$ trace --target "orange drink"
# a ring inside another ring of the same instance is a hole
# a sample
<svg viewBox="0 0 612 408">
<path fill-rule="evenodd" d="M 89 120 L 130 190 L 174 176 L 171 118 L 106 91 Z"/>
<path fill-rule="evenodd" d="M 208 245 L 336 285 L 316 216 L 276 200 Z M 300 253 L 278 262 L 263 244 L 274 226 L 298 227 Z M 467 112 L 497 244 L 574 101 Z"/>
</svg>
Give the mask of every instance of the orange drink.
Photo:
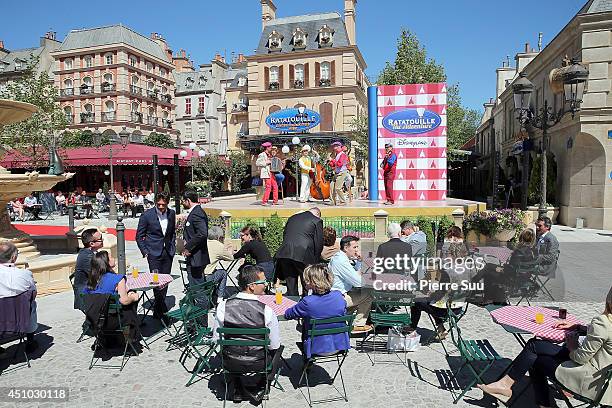
<svg viewBox="0 0 612 408">
<path fill-rule="evenodd" d="M 159 281 L 159 274 L 157 273 L 153 273 L 153 283 L 158 283 Z"/>
<path fill-rule="evenodd" d="M 275 303 L 281 305 L 283 296 L 279 288 L 276 289 L 275 298 Z"/>
<path fill-rule="evenodd" d="M 545 314 L 537 312 L 535 318 L 535 322 L 538 324 L 543 324 L 544 322 L 544 315 Z"/>
</svg>

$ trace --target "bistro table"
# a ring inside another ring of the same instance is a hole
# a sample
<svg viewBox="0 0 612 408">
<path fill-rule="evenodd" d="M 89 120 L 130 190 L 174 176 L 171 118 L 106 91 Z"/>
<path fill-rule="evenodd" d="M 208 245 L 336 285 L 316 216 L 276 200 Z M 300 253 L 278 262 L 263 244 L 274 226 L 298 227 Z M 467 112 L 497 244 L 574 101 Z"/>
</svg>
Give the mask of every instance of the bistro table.
<svg viewBox="0 0 612 408">
<path fill-rule="evenodd" d="M 126 286 L 128 290 L 132 290 L 138 292 L 142 292 L 139 298 L 138 302 L 141 306 L 143 311 L 141 322 L 142 323 L 151 310 L 144 307 L 144 303 L 148 301 L 150 305 L 154 302 L 148 294 L 148 291 L 165 287 L 171 282 L 179 277 L 178 275 L 164 274 L 158 274 L 159 282 L 157 283 L 153 283 L 153 273 L 147 272 L 142 272 L 135 278 L 130 274 L 127 275 L 127 279 Z"/>
<path fill-rule="evenodd" d="M 300 296 L 289 296 L 283 295 L 281 304 L 277 304 L 275 295 L 259 295 L 258 300 L 268 306 L 274 311 L 277 316 L 279 320 L 285 320 L 284 315 L 285 311 L 292 307 L 300 300 Z"/>
<path fill-rule="evenodd" d="M 485 256 L 485 260 L 488 257 L 492 257 L 498 259 L 501 264 L 505 264 L 510 258 L 513 252 L 512 250 L 506 247 L 486 246 L 482 246 L 478 247 L 475 247 L 475 249 L 479 255 Z"/>
</svg>

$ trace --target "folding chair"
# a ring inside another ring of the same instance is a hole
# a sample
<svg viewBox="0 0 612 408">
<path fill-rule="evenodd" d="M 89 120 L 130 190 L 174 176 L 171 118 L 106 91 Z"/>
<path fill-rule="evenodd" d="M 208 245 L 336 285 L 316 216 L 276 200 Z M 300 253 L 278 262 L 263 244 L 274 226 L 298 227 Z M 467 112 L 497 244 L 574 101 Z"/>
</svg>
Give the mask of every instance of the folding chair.
<svg viewBox="0 0 612 408">
<path fill-rule="evenodd" d="M 122 371 L 130 357 L 128 350 L 134 355 L 138 355 L 133 343 L 129 335 L 129 326 L 123 324 L 121 314 L 122 306 L 119 302 L 119 295 L 109 295 L 99 315 L 98 319 L 94 322 L 90 322 L 95 335 L 95 340 L 93 346 L 93 351 L 91 361 L 89 367 L 90 371 L 94 367 L 116 369 Z M 97 349 L 103 348 L 103 340 L 106 336 L 119 335 L 123 337 L 125 344 L 123 351 L 121 365 L 108 365 L 96 364 L 100 357 L 96 358 Z M 109 327 L 109 322 L 113 323 L 113 319 L 116 319 L 114 327 Z M 89 296 L 105 296 L 103 295 L 86 295 Z"/>
<path fill-rule="evenodd" d="M 79 343 L 85 339 L 85 337 L 89 338 L 93 337 L 92 328 L 89 320 L 85 319 L 82 325 L 82 331 L 79 337 L 76 341 L 76 343 Z M 78 293 L 74 283 L 75 271 L 69 275 L 69 279 L 71 286 L 73 290 L 74 296 L 80 298 L 81 306 L 83 303 L 84 293 Z"/>
<path fill-rule="evenodd" d="M 573 392 L 568 389 L 555 378 L 550 378 L 553 387 L 557 389 L 568 407 L 569 408 L 576 408 L 580 407 L 591 408 L 595 408 L 601 406 L 601 400 L 606 392 L 612 381 L 612 366 L 608 366 L 606 374 L 603 376 L 604 380 L 603 385 L 597 394 L 595 399 L 591 399 Z M 570 400 L 563 391 L 571 393 L 573 398 L 582 404 L 577 405 L 573 405 Z"/>
<path fill-rule="evenodd" d="M 540 293 L 548 296 L 552 301 L 556 301 L 553 296 L 546 286 L 547 284 L 552 278 L 551 276 L 543 275 L 540 274 L 541 269 L 536 261 L 519 264 L 517 267 L 517 279 L 511 292 L 521 297 L 515 305 L 519 305 L 525 299 L 530 306 L 530 300 L 536 298 Z M 508 297 L 514 297 L 512 294 Z"/>
<path fill-rule="evenodd" d="M 459 317 L 448 308 L 450 331 L 452 341 L 459 351 L 462 362 L 460 366 L 451 376 L 447 384 L 448 389 L 452 392 L 453 388 L 453 379 L 458 383 L 458 376 L 462 369 L 467 366 L 473 377 L 468 384 L 454 400 L 453 403 L 456 404 L 472 387 L 476 383 L 486 384 L 482 377 L 496 361 L 502 360 L 502 358 L 495 350 L 488 340 L 472 340 L 464 339 L 458 324 Z M 484 363 L 484 368 L 479 371 L 474 365 L 478 363 Z"/>
<path fill-rule="evenodd" d="M 349 350 L 337 350 L 335 353 L 323 355 L 312 355 L 309 359 L 304 355 L 304 366 L 298 384 L 300 391 L 307 401 L 310 407 L 316 403 L 328 402 L 342 400 L 348 403 L 348 398 L 342 374 L 341 369 Z M 337 391 L 340 396 L 323 399 L 324 400 L 313 401 L 310 392 L 310 384 L 308 372 L 311 367 L 315 364 L 336 362 L 338 367 L 329 384 Z M 323 319 L 310 319 L 310 328 L 307 333 L 310 339 L 311 347 L 318 337 L 334 334 L 339 334 L 344 333 L 349 337 L 352 328 L 355 315 L 347 315 L 343 316 Z M 342 385 L 342 392 L 333 384 L 339 374 Z M 300 387 L 304 378 L 306 380 L 307 396 L 305 395 Z"/>
<path fill-rule="evenodd" d="M 467 300 L 469 296 L 469 292 L 465 291 L 458 292 L 456 291 L 449 294 L 445 305 L 447 314 L 441 318 L 443 324 L 449 324 L 450 314 L 453 314 L 456 318 L 456 324 L 466 315 L 469 304 Z M 441 337 L 441 333 L 437 331 L 436 323 L 432 315 L 428 314 L 428 316 L 433 328 L 433 333 L 424 343 L 425 345 L 429 345 L 436 341 L 440 343 L 447 357 L 450 355 L 444 343 L 444 339 Z M 465 303 L 460 312 L 456 313 L 453 312 L 451 307 L 454 302 L 463 302 Z"/>
<path fill-rule="evenodd" d="M 213 282 L 205 282 L 204 284 L 191 286 L 183 298 L 179 302 L 179 307 L 166 313 L 167 317 L 173 320 L 171 327 L 176 331 L 173 335 L 170 331 L 170 327 L 166 327 L 171 338 L 168 341 L 169 344 L 166 351 L 176 348 L 185 347 L 187 341 L 185 334 L 190 327 L 189 323 L 203 318 L 208 315 L 209 308 L 196 304 L 196 298 L 201 291 L 210 298 L 215 287 Z"/>
<path fill-rule="evenodd" d="M 10 297 L 0 298 L 0 340 L 7 341 L 19 340 L 13 358 L 17 357 L 19 348 L 23 346 L 23 354 L 25 357 L 27 368 L 31 367 L 28 355 L 26 349 L 26 343 L 27 331 L 31 323 L 31 305 L 34 300 L 34 291 L 30 290 L 15 296 Z M 24 364 L 21 364 L 8 370 L 0 371 L 0 374 L 20 368 Z M 24 307 L 26 303 L 30 305 L 27 309 Z"/>
<path fill-rule="evenodd" d="M 184 294 L 187 290 L 189 286 L 188 276 L 187 265 L 187 261 L 184 259 L 179 259 L 179 266 L 183 287 L 183 289 Z"/>
<path fill-rule="evenodd" d="M 270 341 L 269 336 L 270 332 L 269 328 L 218 328 L 217 331 L 220 336 L 218 343 L 220 350 L 225 387 L 223 407 L 225 407 L 227 401 L 229 376 L 256 376 L 261 375 L 265 376 L 265 382 L 262 399 L 267 399 L 270 391 L 271 382 L 269 377 L 272 371 L 273 364 L 269 352 Z M 236 371 L 232 371 L 226 368 L 226 359 L 224 351 L 226 347 L 259 347 L 263 349 L 264 355 L 264 365 L 263 369 L 255 369 Z M 252 338 L 248 340 L 236 338 L 236 336 L 243 336 Z M 277 373 L 275 383 L 279 379 Z"/>
<path fill-rule="evenodd" d="M 370 313 L 370 318 L 373 328 L 372 332 L 366 335 L 361 343 L 361 349 L 363 350 L 365 344 L 368 339 L 372 337 L 372 345 L 371 350 L 374 357 L 370 357 L 369 351 L 367 354 L 372 364 L 375 365 L 376 352 L 376 342 L 379 335 L 377 329 L 382 327 L 395 328 L 402 328 L 410 325 L 411 321 L 410 311 L 407 308 L 412 305 L 414 296 L 401 293 L 374 291 L 373 294 L 372 308 L 373 312 Z M 407 361 L 407 351 L 404 350 L 404 359 L 401 360 L 404 365 Z M 404 312 L 393 313 L 399 309 Z M 398 353 L 394 352 L 397 357 Z"/>
</svg>

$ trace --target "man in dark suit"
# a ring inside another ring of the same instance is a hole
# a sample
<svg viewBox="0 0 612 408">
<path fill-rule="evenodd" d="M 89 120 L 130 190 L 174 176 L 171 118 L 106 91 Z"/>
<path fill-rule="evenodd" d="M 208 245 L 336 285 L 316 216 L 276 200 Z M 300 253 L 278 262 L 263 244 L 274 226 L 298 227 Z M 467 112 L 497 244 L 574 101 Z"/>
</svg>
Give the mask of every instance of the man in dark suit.
<svg viewBox="0 0 612 408">
<path fill-rule="evenodd" d="M 91 228 L 81 232 L 81 239 L 84 247 L 78 253 L 75 267 L 74 280 L 74 309 L 83 310 L 82 299 L 80 295 L 87 284 L 91 270 L 91 261 L 93 254 L 103 246 L 103 241 L 101 233 L 96 228 Z"/>
<path fill-rule="evenodd" d="M 556 237 L 550 232 L 552 225 L 551 219 L 545 216 L 540 216 L 536 222 L 536 233 L 537 237 L 536 246 L 537 263 L 539 267 L 539 274 L 553 278 L 557 268 L 557 262 L 560 252 L 559 247 L 559 243 Z"/>
<path fill-rule="evenodd" d="M 207 243 L 208 233 L 208 218 L 199 203 L 198 196 L 195 191 L 184 191 L 182 199 L 183 208 L 188 211 L 183 234 L 185 245 L 182 255 L 186 257 L 188 276 L 189 284 L 203 284 L 206 280 L 203 274 L 205 268 L 210 262 Z M 208 307 L 207 300 L 203 298 L 195 300 L 196 302 L 206 308 Z M 208 324 L 202 320 L 201 324 Z"/>
<path fill-rule="evenodd" d="M 284 229 L 283 243 L 275 255 L 277 276 L 285 278 L 287 285 L 287 295 L 298 296 L 298 276 L 301 281 L 304 269 L 307 265 L 318 263 L 320 259 L 323 248 L 323 223 L 321 219 L 321 212 L 319 208 L 313 207 L 307 211 L 293 215 L 288 219 Z M 304 284 L 302 280 L 303 291 L 304 289 Z"/>
<path fill-rule="evenodd" d="M 408 259 L 412 257 L 412 245 L 401 240 L 401 228 L 399 223 L 390 223 L 388 227 L 388 235 L 390 239 L 386 242 L 379 245 L 376 254 L 376 258 L 381 258 L 383 259 L 390 258 L 394 260 L 393 265 L 398 267 L 403 265 L 396 265 L 396 257 L 398 256 L 402 259 Z M 399 269 L 395 267 L 391 268 L 384 268 L 383 273 L 408 274 L 412 270 Z M 381 265 L 385 265 L 384 260 Z M 409 267 L 411 266 L 407 265 L 405 266 Z"/>
<path fill-rule="evenodd" d="M 136 236 L 137 245 L 143 256 L 148 262 L 150 272 L 157 270 L 158 273 L 170 274 L 173 260 L 176 250 L 176 218 L 175 211 L 167 207 L 170 200 L 168 192 L 160 192 L 155 199 L 155 206 L 145 211 L 141 216 L 139 220 Z M 167 285 L 163 288 L 154 290 L 155 301 L 153 317 L 157 319 L 165 318 L 165 314 L 167 310 L 165 299 L 168 287 Z"/>
</svg>

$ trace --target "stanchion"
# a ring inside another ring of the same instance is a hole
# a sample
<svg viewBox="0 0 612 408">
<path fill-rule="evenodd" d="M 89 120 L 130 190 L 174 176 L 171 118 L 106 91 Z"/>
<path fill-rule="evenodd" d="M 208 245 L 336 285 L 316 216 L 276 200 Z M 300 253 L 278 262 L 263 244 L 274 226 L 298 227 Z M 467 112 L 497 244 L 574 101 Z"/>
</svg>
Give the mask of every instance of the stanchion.
<svg viewBox="0 0 612 408">
<path fill-rule="evenodd" d="M 116 229 L 117 235 L 117 246 L 118 268 L 118 273 L 126 275 L 126 265 L 125 242 L 125 226 L 122 221 L 124 217 L 118 216 L 117 219 Z"/>
<path fill-rule="evenodd" d="M 75 206 L 73 205 L 68 205 L 67 207 L 68 215 L 69 229 L 69 233 L 74 234 L 74 229 L 75 225 L 74 220 L 74 216 Z"/>
</svg>

